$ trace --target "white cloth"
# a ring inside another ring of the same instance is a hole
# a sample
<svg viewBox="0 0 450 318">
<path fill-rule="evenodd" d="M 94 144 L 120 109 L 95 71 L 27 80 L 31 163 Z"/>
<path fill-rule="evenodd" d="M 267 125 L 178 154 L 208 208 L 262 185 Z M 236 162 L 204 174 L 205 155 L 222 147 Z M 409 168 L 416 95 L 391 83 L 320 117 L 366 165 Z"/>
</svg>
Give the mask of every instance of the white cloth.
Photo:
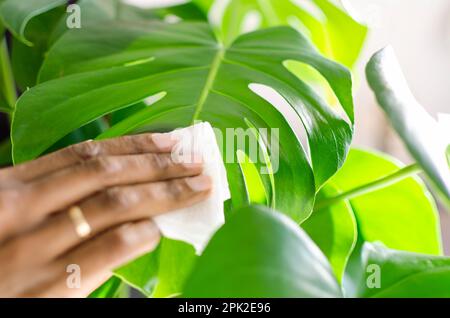
<svg viewBox="0 0 450 318">
<path fill-rule="evenodd" d="M 177 162 L 188 162 L 192 159 L 192 154 L 201 157 L 204 164 L 204 169 L 203 174 L 211 177 L 213 184 L 212 192 L 210 196 L 207 200 L 190 207 L 174 211 L 154 218 L 155 222 L 159 228 L 163 236 L 173 239 L 186 242 L 194 246 L 197 254 L 201 253 L 214 233 L 224 224 L 224 211 L 223 204 L 230 196 L 225 167 L 222 158 L 215 136 L 213 129 L 209 123 L 203 122 L 187 128 L 176 130 L 170 134 L 178 141 L 172 153 L 172 159 Z"/>
</svg>

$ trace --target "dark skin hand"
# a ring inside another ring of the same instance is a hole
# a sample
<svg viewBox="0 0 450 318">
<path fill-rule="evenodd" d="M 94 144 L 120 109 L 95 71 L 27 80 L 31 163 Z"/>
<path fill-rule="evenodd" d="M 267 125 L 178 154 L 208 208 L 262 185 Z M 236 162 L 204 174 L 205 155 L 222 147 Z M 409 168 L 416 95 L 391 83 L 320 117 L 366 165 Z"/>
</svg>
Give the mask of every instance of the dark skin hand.
<svg viewBox="0 0 450 318">
<path fill-rule="evenodd" d="M 176 163 L 172 161 L 170 153 L 176 141 L 165 134 L 145 134 L 100 141 L 91 141 L 75 145 L 24 164 L 0 170 L 0 297 L 84 297 L 109 278 L 113 269 L 155 248 L 161 236 L 151 217 L 192 205 L 206 199 L 210 193 L 212 184 L 210 178 L 201 175 L 204 166 L 200 163 Z M 74 206 L 79 206 L 92 230 L 89 236 L 83 238 L 76 232 L 73 219 L 69 217 L 68 210 Z M 67 266 L 71 264 L 77 264 L 81 270 L 81 285 L 77 288 L 70 288 L 67 283 Z"/>
</svg>

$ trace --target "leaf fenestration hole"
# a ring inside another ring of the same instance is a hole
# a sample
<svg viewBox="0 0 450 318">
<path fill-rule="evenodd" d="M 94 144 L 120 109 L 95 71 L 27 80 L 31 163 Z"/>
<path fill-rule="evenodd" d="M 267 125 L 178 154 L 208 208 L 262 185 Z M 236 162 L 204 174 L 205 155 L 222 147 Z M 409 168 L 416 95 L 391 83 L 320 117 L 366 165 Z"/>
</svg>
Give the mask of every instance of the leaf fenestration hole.
<svg viewBox="0 0 450 318">
<path fill-rule="evenodd" d="M 125 67 L 129 67 L 143 64 L 151 62 L 156 58 L 153 57 L 146 57 L 148 58 L 143 58 L 128 62 L 124 64 Z"/>
<path fill-rule="evenodd" d="M 283 64 L 287 70 L 300 79 L 313 89 L 316 94 L 325 102 L 334 113 L 351 125 L 351 122 L 330 85 L 324 76 L 318 71 L 313 67 L 305 63 L 293 60 L 286 60 Z"/>
<path fill-rule="evenodd" d="M 249 89 L 262 98 L 274 106 L 283 116 L 286 120 L 300 142 L 306 154 L 309 161 L 310 161 L 310 153 L 307 134 L 301 119 L 292 107 L 281 94 L 271 87 L 263 84 L 251 83 L 249 85 Z"/>
<path fill-rule="evenodd" d="M 164 98 L 167 94 L 167 92 L 163 91 L 158 93 L 157 93 L 150 96 L 144 99 L 143 102 L 148 106 L 150 106 L 156 103 Z"/>
<path fill-rule="evenodd" d="M 173 14 L 169 14 L 164 17 L 164 22 L 171 24 L 177 23 L 183 20 L 179 17 Z"/>
<path fill-rule="evenodd" d="M 262 19 L 261 15 L 258 11 L 254 10 L 253 10 L 249 12 L 248 12 L 244 18 L 241 27 L 241 33 L 248 33 L 256 30 L 260 28 Z"/>
<path fill-rule="evenodd" d="M 314 4 L 314 1 L 308 0 L 291 0 L 294 4 L 306 11 L 315 18 L 320 21 L 326 21 L 327 18 L 320 8 Z"/>
<path fill-rule="evenodd" d="M 208 20 L 214 25 L 220 25 L 226 10 L 231 1 L 232 0 L 224 0 L 220 1 L 213 1 L 212 5 L 208 13 Z"/>
</svg>

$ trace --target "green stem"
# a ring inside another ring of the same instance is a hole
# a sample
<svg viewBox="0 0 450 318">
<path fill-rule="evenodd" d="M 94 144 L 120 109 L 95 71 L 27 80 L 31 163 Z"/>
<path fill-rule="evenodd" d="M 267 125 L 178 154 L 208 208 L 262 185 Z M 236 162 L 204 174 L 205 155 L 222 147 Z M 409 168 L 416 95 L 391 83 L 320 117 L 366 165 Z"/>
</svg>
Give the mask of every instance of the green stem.
<svg viewBox="0 0 450 318">
<path fill-rule="evenodd" d="M 385 188 L 415 174 L 421 172 L 421 167 L 417 164 L 412 164 L 401 169 L 391 174 L 366 184 L 359 186 L 355 188 L 342 193 L 334 197 L 326 199 L 317 203 L 314 210 L 319 210 L 334 204 L 341 201 L 350 199 L 369 193 Z"/>
<path fill-rule="evenodd" d="M 211 69 L 210 70 L 204 87 L 202 91 L 197 105 L 195 111 L 192 121 L 194 125 L 199 115 L 200 114 L 212 88 L 217 76 L 218 71 L 222 62 L 224 55 L 224 49 L 220 48 L 217 53 L 211 65 Z"/>
<path fill-rule="evenodd" d="M 15 108 L 15 105 L 17 98 L 14 78 L 13 76 L 7 45 L 6 40 L 7 39 L 3 38 L 0 49 L 0 67 L 1 71 L 2 89 L 6 99 L 11 109 Z"/>
</svg>

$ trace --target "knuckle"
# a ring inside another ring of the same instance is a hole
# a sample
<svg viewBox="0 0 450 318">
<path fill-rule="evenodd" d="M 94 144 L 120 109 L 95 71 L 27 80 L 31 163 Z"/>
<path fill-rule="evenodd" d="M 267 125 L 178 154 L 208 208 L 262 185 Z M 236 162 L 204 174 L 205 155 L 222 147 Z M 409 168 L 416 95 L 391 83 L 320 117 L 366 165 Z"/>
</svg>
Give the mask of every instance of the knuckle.
<svg viewBox="0 0 450 318">
<path fill-rule="evenodd" d="M 122 226 L 117 229 L 111 233 L 111 243 L 119 252 L 124 249 L 125 249 L 131 244 L 131 240 L 130 235 L 133 233 L 130 233 L 129 226 Z"/>
<path fill-rule="evenodd" d="M 159 171 L 163 172 L 167 170 L 171 163 L 170 157 L 166 155 L 159 155 L 152 154 L 150 157 L 151 166 L 157 171 Z"/>
<path fill-rule="evenodd" d="M 110 175 L 115 173 L 119 171 L 121 168 L 119 161 L 113 158 L 109 157 L 97 157 L 93 159 L 92 159 L 87 162 L 87 166 L 88 170 L 92 171 L 99 174 Z"/>
<path fill-rule="evenodd" d="M 13 214 L 21 212 L 21 208 L 24 204 L 24 199 L 27 200 L 29 196 L 27 192 L 28 192 L 24 186 L 23 188 L 23 199 L 20 198 L 20 193 L 18 189 L 9 189 L 0 191 L 0 214 L 4 216 L 13 216 Z"/>
<path fill-rule="evenodd" d="M 101 151 L 101 145 L 98 143 L 90 141 L 80 143 L 69 147 L 70 152 L 74 155 L 74 157 L 80 161 L 86 161 L 94 158 L 100 155 Z"/>
<path fill-rule="evenodd" d="M 23 202 L 17 200 L 17 194 L 10 191 L 1 191 L 0 194 L 0 234 L 5 233 L 11 230 L 14 226 L 19 218 L 18 219 L 17 214 L 21 212 L 21 210 L 17 204 L 14 204 L 14 202 Z"/>
<path fill-rule="evenodd" d="M 109 206 L 118 207 L 125 209 L 129 208 L 135 205 L 139 201 L 139 197 L 137 193 L 130 189 L 118 187 L 113 187 L 105 190 L 105 196 Z"/>
<path fill-rule="evenodd" d="M 122 143 L 127 145 L 127 149 L 128 147 L 132 152 L 137 154 L 140 153 L 144 153 L 145 151 L 146 141 L 142 140 L 138 137 L 136 137 L 140 135 L 136 135 L 132 136 L 124 136 L 120 139 Z"/>
<path fill-rule="evenodd" d="M 30 243 L 26 240 L 17 240 L 10 243 L 8 247 L 5 250 L 5 259 L 7 259 L 10 264 L 14 264 L 14 267 L 22 266 L 26 265 L 29 260 L 30 254 L 30 250 L 33 250 L 33 248 L 30 248 Z"/>
<path fill-rule="evenodd" d="M 186 186 L 184 181 L 182 180 L 172 180 L 174 181 L 169 181 L 167 184 L 167 192 L 170 198 L 175 200 L 179 200 L 186 192 Z"/>
</svg>

